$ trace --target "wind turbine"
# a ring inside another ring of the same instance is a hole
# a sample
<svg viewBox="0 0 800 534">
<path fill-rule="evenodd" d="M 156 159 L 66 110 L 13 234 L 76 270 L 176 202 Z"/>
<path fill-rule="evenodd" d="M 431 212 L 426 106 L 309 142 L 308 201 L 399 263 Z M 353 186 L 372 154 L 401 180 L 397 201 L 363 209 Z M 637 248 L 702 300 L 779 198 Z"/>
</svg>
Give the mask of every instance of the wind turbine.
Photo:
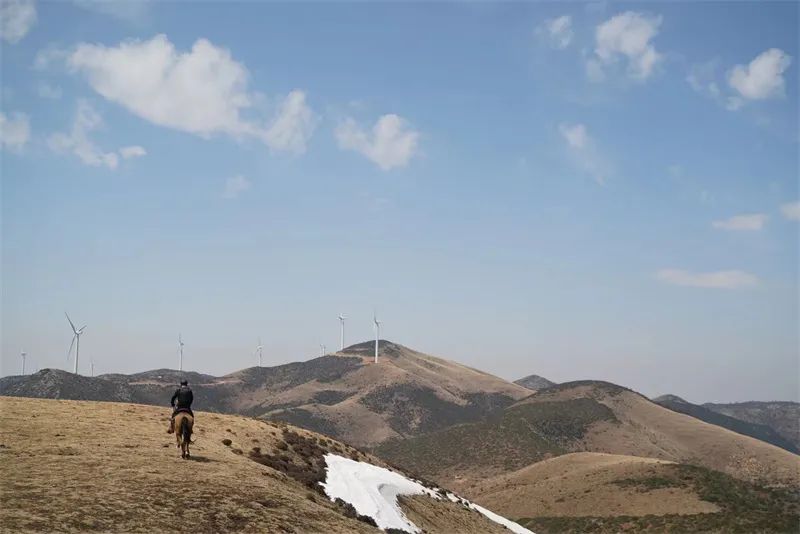
<svg viewBox="0 0 800 534">
<path fill-rule="evenodd" d="M 21 350 L 22 369 L 22 375 L 25 375 L 25 369 L 26 359 L 27 353 L 23 350 L 22 352 Z"/>
<path fill-rule="evenodd" d="M 325 356 L 326 352 L 326 347 L 324 344 L 320 344 L 320 356 Z"/>
<path fill-rule="evenodd" d="M 344 315 L 340 313 L 338 317 L 340 322 L 340 351 L 344 349 L 344 328 L 345 320 L 348 319 Z"/>
<path fill-rule="evenodd" d="M 374 363 L 378 363 L 379 340 L 380 336 L 380 326 L 382 323 L 380 320 L 379 322 L 376 315 L 374 312 L 373 320 L 375 327 L 376 333 L 375 344 L 374 359 Z"/>
<path fill-rule="evenodd" d="M 184 344 L 182 340 L 182 336 L 179 332 L 178 340 L 179 366 L 179 371 L 182 372 L 183 354 L 183 350 Z"/>
<path fill-rule="evenodd" d="M 262 367 L 262 362 L 263 346 L 259 337 L 258 340 L 258 344 L 255 350 L 255 353 L 258 357 L 258 363 L 259 367 Z"/>
<path fill-rule="evenodd" d="M 87 325 L 82 326 L 79 330 L 75 326 L 65 311 L 65 314 L 71 327 L 73 331 L 73 336 L 71 344 L 68 353 L 68 359 L 71 353 L 74 344 L 76 349 L 75 355 L 74 374 L 78 374 L 79 352 L 80 337 Z"/>
<path fill-rule="evenodd" d="M 94 365 L 93 358 L 91 361 L 90 359 L 91 377 L 94 377 Z"/>
</svg>

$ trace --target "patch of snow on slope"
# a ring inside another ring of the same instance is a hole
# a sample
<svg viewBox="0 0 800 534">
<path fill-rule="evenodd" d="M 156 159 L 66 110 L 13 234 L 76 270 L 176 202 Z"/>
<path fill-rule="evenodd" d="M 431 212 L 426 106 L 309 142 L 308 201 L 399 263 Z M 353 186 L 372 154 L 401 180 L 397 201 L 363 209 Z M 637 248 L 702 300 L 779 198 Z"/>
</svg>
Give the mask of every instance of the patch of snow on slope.
<svg viewBox="0 0 800 534">
<path fill-rule="evenodd" d="M 400 474 L 381 467 L 328 453 L 325 455 L 327 476 L 325 482 L 321 483 L 331 501 L 339 498 L 352 505 L 359 514 L 372 517 L 381 529 L 395 528 L 418 534 L 421 530 L 406 518 L 397 501 L 399 495 L 427 495 L 440 501 L 440 495 L 434 490 L 427 488 L 418 482 L 409 479 Z M 468 501 L 463 500 L 451 493 L 447 492 L 447 498 L 454 502 L 466 502 L 468 506 L 482 514 L 491 520 L 508 528 L 516 534 L 533 534 L 531 531 L 507 519 Z"/>
</svg>

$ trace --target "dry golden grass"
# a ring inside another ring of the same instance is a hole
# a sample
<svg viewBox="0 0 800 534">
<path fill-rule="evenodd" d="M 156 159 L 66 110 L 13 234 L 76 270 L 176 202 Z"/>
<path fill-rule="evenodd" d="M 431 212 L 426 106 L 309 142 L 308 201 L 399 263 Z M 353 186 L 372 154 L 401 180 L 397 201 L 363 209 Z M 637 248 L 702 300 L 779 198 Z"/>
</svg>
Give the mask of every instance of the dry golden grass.
<svg viewBox="0 0 800 534">
<path fill-rule="evenodd" d="M 0 528 L 4 531 L 67 531 L 160 532 L 164 531 L 375 532 L 375 528 L 343 516 L 334 505 L 283 474 L 251 461 L 245 454 L 255 446 L 268 451 L 280 442 L 282 433 L 279 426 L 241 417 L 197 413 L 192 460 L 181 460 L 173 436 L 166 433 L 169 410 L 155 407 L 116 403 L 0 398 L 0 499 Z M 231 439 L 231 446 L 224 445 L 222 439 Z"/>
<path fill-rule="evenodd" d="M 466 494 L 493 510 L 508 517 L 559 516 L 632 516 L 711 513 L 718 511 L 717 505 L 701 500 L 695 492 L 688 488 L 665 487 L 644 490 L 631 485 L 617 485 L 617 481 L 660 477 L 672 463 L 655 459 L 597 453 L 574 453 L 542 461 L 520 470 L 475 484 Z"/>
</svg>

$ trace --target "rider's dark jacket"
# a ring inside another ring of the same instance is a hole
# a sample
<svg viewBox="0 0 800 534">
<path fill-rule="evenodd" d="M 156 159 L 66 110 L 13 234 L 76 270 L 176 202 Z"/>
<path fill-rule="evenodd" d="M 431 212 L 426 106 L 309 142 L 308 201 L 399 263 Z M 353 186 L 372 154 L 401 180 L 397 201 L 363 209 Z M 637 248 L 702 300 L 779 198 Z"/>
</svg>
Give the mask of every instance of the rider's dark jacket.
<svg viewBox="0 0 800 534">
<path fill-rule="evenodd" d="M 182 386 L 176 390 L 171 399 L 170 404 L 174 407 L 176 414 L 178 410 L 184 409 L 192 413 L 191 409 L 191 405 L 193 401 L 193 394 L 191 389 L 187 386 Z"/>
</svg>

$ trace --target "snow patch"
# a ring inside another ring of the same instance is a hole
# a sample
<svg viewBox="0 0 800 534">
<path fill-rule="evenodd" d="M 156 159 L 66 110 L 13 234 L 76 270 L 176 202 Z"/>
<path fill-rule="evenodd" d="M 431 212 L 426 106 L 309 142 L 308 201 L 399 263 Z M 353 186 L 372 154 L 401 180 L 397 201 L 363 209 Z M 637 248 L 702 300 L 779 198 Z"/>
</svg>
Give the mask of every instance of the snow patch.
<svg viewBox="0 0 800 534">
<path fill-rule="evenodd" d="M 406 517 L 398 504 L 397 497 L 401 495 L 427 495 L 437 500 L 441 500 L 441 495 L 434 489 L 429 489 L 418 482 L 407 478 L 400 474 L 381 467 L 328 453 L 325 457 L 327 474 L 325 482 L 320 483 L 331 500 L 339 498 L 352 505 L 359 514 L 372 517 L 380 529 L 394 528 L 417 534 L 422 531 Z M 482 514 L 489 519 L 508 528 L 516 534 L 533 534 L 531 531 L 501 516 L 463 499 L 452 493 L 442 491 L 450 501 L 466 503 L 468 507 Z"/>
</svg>

